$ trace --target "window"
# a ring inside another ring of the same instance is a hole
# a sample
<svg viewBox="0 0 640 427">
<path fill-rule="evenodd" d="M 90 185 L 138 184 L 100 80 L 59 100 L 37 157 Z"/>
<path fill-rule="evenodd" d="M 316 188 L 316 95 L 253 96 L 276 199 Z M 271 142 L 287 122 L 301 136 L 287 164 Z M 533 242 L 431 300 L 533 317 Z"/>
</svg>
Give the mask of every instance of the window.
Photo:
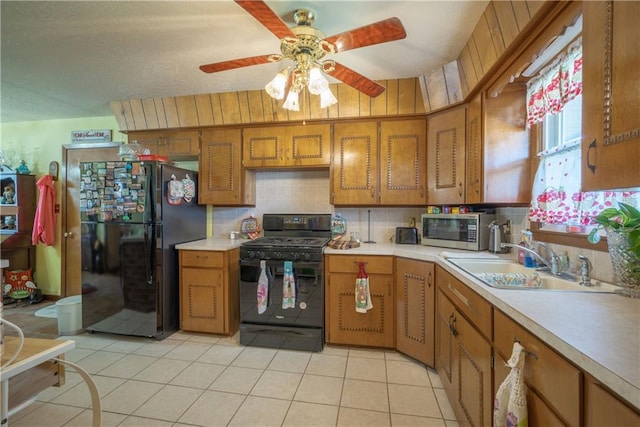
<svg viewBox="0 0 640 427">
<path fill-rule="evenodd" d="M 580 142 L 581 136 L 582 114 L 582 95 L 578 95 L 566 104 L 561 112 L 551 115 L 546 115 L 543 120 L 542 127 L 543 142 L 544 150 L 549 150 L 559 146 L 568 145 Z"/>
<path fill-rule="evenodd" d="M 577 39 L 568 50 L 527 84 L 527 126 L 541 126 L 544 150 L 538 154 L 540 162 L 534 179 L 529 217 L 530 221 L 557 226 L 563 231 L 567 225 L 571 231 L 582 231 L 582 227 L 593 224 L 593 218 L 606 208 L 616 205 L 619 200 L 635 206 L 639 205 L 638 189 L 630 189 L 623 191 L 581 192 L 581 152 L 580 148 L 582 117 L 582 55 L 581 40 Z"/>
</svg>

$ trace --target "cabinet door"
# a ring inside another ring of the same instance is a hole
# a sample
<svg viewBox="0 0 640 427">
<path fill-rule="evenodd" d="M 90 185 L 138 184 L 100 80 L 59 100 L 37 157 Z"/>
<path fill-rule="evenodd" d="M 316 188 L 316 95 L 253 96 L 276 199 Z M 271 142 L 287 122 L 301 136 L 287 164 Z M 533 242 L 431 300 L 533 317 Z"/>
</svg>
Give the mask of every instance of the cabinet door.
<svg viewBox="0 0 640 427">
<path fill-rule="evenodd" d="M 588 376 L 585 382 L 585 427 L 591 427 L 608 426 L 612 427 L 635 426 L 640 425 L 640 413 L 629 406 L 611 393 L 599 383 Z"/>
<path fill-rule="evenodd" d="M 527 409 L 528 425 L 535 426 L 556 427 L 568 425 L 562 421 L 539 395 L 530 388 L 527 388 Z M 509 367 L 501 356 L 495 354 L 494 375 L 494 386 L 493 395 L 495 396 L 499 387 L 506 378 L 510 371 Z"/>
<path fill-rule="evenodd" d="M 181 295 L 180 328 L 186 331 L 191 331 L 217 333 L 224 333 L 225 322 L 224 303 L 224 273 L 222 269 L 214 269 L 181 267 Z"/>
<path fill-rule="evenodd" d="M 482 92 L 472 99 L 468 105 L 467 112 L 466 134 L 467 138 L 466 143 L 466 186 L 465 184 L 466 195 L 465 203 L 472 204 L 482 203 L 483 199 L 483 171 L 484 167 L 483 162 L 483 135 L 482 130 L 483 126 L 482 107 Z"/>
<path fill-rule="evenodd" d="M 396 349 L 430 366 L 434 366 L 434 324 L 435 318 L 434 263 L 398 258 L 396 264 L 395 296 L 396 302 Z"/>
<path fill-rule="evenodd" d="M 482 172 L 484 176 L 481 192 L 482 196 L 481 203 L 530 203 L 532 186 L 531 159 L 536 157 L 531 151 L 531 143 L 529 131 L 526 127 L 526 86 L 513 83 L 506 86 L 498 97 L 487 97 L 484 101 L 483 108 L 484 119 L 482 145 L 483 167 Z M 468 143 L 472 135 L 467 135 Z"/>
<path fill-rule="evenodd" d="M 363 122 L 356 123 L 335 124 L 332 152 L 331 179 L 331 203 L 335 205 L 373 205 L 378 203 L 378 155 L 377 122 Z"/>
<path fill-rule="evenodd" d="M 640 2 L 630 1 L 600 1 L 596 2 L 583 2 L 583 45 L 582 176 L 582 191 L 592 191 L 640 186 L 640 175 L 638 171 L 638 159 L 640 155 L 640 84 L 638 45 L 640 41 Z"/>
<path fill-rule="evenodd" d="M 452 324 L 454 329 L 453 335 L 457 335 L 457 339 L 453 364 L 459 369 L 458 376 L 458 398 L 454 405 L 457 417 L 461 425 L 492 427 L 493 403 L 492 387 L 491 346 L 479 332 L 458 312 L 454 317 Z"/>
<path fill-rule="evenodd" d="M 438 284 L 437 295 L 437 301 L 435 365 L 457 419 L 461 425 L 484 426 L 490 427 L 492 423 L 493 396 L 492 391 L 491 345 L 474 327 L 440 289 Z"/>
<path fill-rule="evenodd" d="M 436 333 L 435 340 L 435 366 L 440 378 L 449 398 L 450 402 L 454 402 L 456 397 L 457 373 L 454 364 L 454 356 L 456 341 L 452 327 L 456 313 L 455 308 L 446 296 L 440 291 L 436 289 L 436 310 L 435 329 Z"/>
<path fill-rule="evenodd" d="M 149 150 L 151 154 L 158 154 L 159 145 L 161 144 L 165 137 L 165 131 L 139 131 L 137 132 L 128 132 L 128 139 L 129 143 L 138 143 L 140 146 Z"/>
<path fill-rule="evenodd" d="M 342 344 L 393 348 L 395 332 L 394 324 L 393 273 L 393 262 L 391 257 L 368 257 L 330 256 L 326 266 L 327 303 L 325 307 L 325 314 L 327 334 L 327 343 Z M 357 261 L 366 262 L 368 266 L 369 284 L 373 308 L 365 313 L 359 313 L 355 311 L 355 283 L 358 269 Z M 380 274 L 388 270 L 389 274 Z"/>
<path fill-rule="evenodd" d="M 285 148 L 286 134 L 287 130 L 285 126 L 275 126 L 273 127 L 260 127 L 244 129 L 242 139 L 242 163 L 244 168 L 263 168 L 285 166 Z"/>
<path fill-rule="evenodd" d="M 285 154 L 285 164 L 288 166 L 329 166 L 331 155 L 331 125 L 327 124 L 315 125 L 291 126 L 287 127 Z"/>
<path fill-rule="evenodd" d="M 229 129 L 225 130 L 208 130 L 202 131 L 202 140 L 201 144 L 202 152 L 199 159 L 199 176 L 198 195 L 200 204 L 210 204 L 216 206 L 255 206 L 255 180 L 254 173 L 243 168 L 241 164 L 241 150 L 242 142 L 240 129 Z"/>
<path fill-rule="evenodd" d="M 386 205 L 424 205 L 426 201 L 426 120 L 407 120 L 383 122 L 380 125 L 380 203 Z"/>
<path fill-rule="evenodd" d="M 141 146 L 148 149 L 151 153 L 168 157 L 172 159 L 190 159 L 198 156 L 200 152 L 198 131 L 175 131 L 175 132 L 163 130 L 164 131 L 147 131 L 129 132 L 128 139 L 131 143 L 135 141 Z"/>
<path fill-rule="evenodd" d="M 456 204 L 465 202 L 465 164 L 466 130 L 466 107 L 460 107 L 430 116 L 427 122 L 427 160 L 428 204 Z"/>
<path fill-rule="evenodd" d="M 182 131 L 178 132 L 168 133 L 163 141 L 158 144 L 158 150 L 157 154 L 164 155 L 170 158 L 186 158 L 196 156 L 198 156 L 200 152 L 198 131 Z"/>
<path fill-rule="evenodd" d="M 499 310 L 494 310 L 494 346 L 503 359 L 508 359 L 512 352 L 514 340 L 518 340 L 529 353 L 525 363 L 525 380 L 527 387 L 543 398 L 546 403 L 547 408 L 539 408 L 541 418 L 546 419 L 550 417 L 545 413 L 550 411 L 566 425 L 573 426 L 580 426 L 581 409 L 580 391 L 581 387 L 581 372 L 562 357 Z"/>
</svg>

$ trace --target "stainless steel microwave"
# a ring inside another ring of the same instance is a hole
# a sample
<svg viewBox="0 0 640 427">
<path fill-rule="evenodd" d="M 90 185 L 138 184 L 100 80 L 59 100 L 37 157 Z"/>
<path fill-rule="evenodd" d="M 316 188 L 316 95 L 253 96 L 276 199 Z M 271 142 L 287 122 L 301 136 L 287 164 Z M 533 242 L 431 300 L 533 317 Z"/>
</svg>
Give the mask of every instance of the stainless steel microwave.
<svg viewBox="0 0 640 427">
<path fill-rule="evenodd" d="M 423 245 L 467 250 L 480 251 L 488 249 L 489 241 L 489 225 L 495 218 L 495 214 L 479 213 L 467 213 L 465 214 L 422 214 L 422 238 L 421 240 Z"/>
</svg>

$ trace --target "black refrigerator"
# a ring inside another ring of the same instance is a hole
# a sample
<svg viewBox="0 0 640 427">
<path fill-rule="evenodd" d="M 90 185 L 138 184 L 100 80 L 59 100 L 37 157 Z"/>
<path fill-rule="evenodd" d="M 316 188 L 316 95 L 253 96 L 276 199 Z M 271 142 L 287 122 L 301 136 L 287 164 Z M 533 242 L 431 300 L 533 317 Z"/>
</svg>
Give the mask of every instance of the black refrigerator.
<svg viewBox="0 0 640 427">
<path fill-rule="evenodd" d="M 206 206 L 197 204 L 197 172 L 154 161 L 96 161 L 80 163 L 80 192 L 82 291 L 82 327 L 89 332 L 100 332 L 163 339 L 179 329 L 179 286 L 177 244 L 206 238 Z"/>
</svg>

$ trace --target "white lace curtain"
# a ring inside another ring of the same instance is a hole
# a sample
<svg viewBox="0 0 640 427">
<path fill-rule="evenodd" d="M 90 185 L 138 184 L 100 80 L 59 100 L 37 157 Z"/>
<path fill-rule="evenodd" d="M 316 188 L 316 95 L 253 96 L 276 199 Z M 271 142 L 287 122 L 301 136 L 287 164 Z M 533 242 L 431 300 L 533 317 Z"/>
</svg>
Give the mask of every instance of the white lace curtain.
<svg viewBox="0 0 640 427">
<path fill-rule="evenodd" d="M 576 142 L 540 153 L 540 163 L 534 180 L 532 200 L 529 215 L 530 221 L 551 224 L 561 224 L 589 225 L 594 224 L 593 218 L 606 208 L 617 207 L 617 202 L 624 202 L 636 207 L 640 207 L 640 192 L 636 189 L 621 191 L 582 192 L 580 175 L 581 159 L 580 143 Z"/>
<path fill-rule="evenodd" d="M 606 208 L 617 207 L 618 200 L 640 208 L 640 189 L 632 189 L 625 191 L 581 192 L 581 153 L 579 140 L 539 153 L 540 159 L 532 190 L 532 200 L 529 215 L 530 221 L 551 224 L 566 224 L 587 225 L 594 224 L 593 218 Z M 571 45 L 566 54 L 556 60 L 541 72 L 539 76 L 528 83 L 527 96 L 527 127 L 543 121 L 545 116 L 559 113 L 566 104 L 582 92 L 582 57 L 581 38 Z"/>
</svg>

